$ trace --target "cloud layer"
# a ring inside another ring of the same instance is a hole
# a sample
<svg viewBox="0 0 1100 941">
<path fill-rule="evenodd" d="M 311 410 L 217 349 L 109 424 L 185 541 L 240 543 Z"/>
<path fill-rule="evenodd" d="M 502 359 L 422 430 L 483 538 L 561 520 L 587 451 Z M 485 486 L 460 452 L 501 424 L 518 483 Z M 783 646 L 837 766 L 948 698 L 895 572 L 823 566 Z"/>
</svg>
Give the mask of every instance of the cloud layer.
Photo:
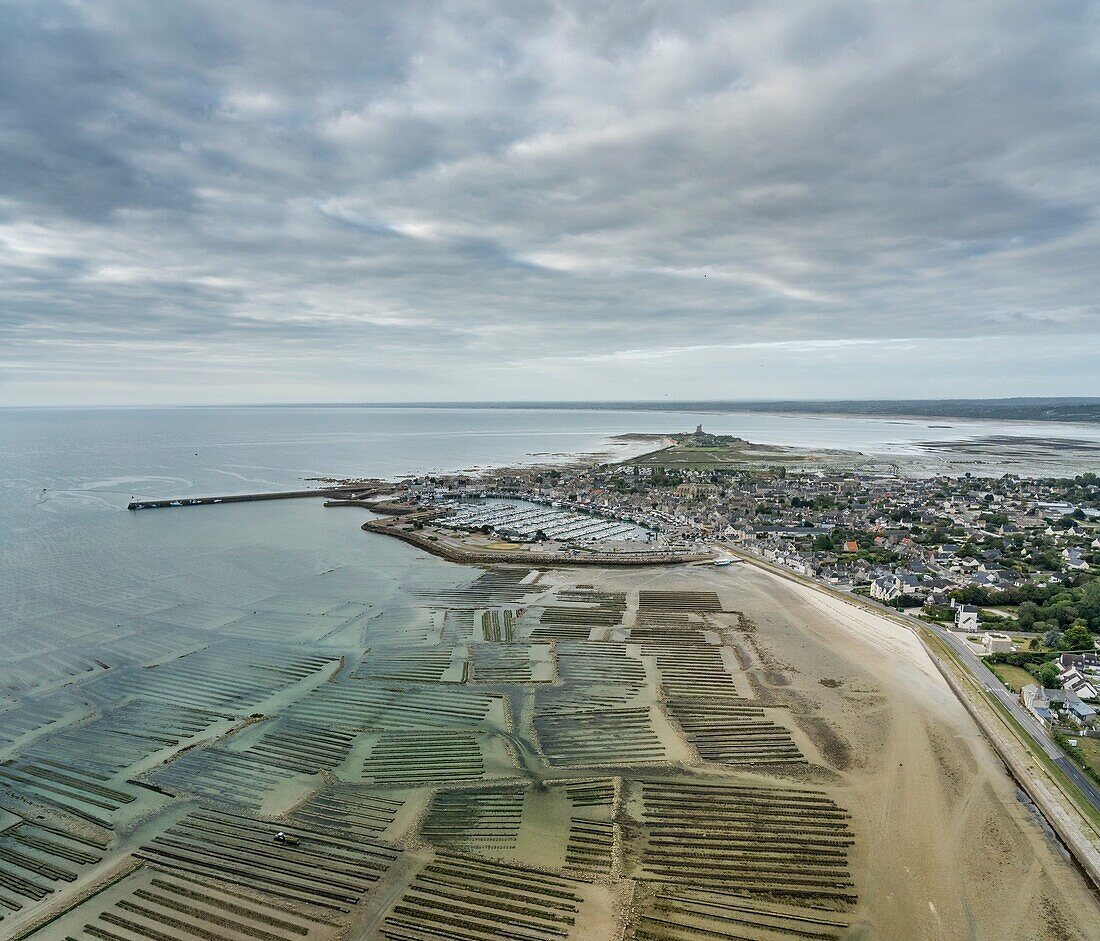
<svg viewBox="0 0 1100 941">
<path fill-rule="evenodd" d="M 542 3 L 179 2 L 74 1 L 0 5 L 0 402 L 608 398 L 1097 393 L 1087 351 L 1100 349 L 1100 13 L 1095 3 L 893 2 Z"/>
</svg>

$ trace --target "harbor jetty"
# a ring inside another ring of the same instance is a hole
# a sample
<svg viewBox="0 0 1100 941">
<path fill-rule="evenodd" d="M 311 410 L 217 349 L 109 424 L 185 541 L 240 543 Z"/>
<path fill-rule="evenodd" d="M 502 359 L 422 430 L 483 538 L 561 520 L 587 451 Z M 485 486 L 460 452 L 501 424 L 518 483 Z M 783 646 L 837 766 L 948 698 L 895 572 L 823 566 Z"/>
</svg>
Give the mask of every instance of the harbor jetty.
<svg viewBox="0 0 1100 941">
<path fill-rule="evenodd" d="M 333 488 L 315 488 L 302 490 L 198 497 L 143 500 L 134 500 L 128 504 L 127 510 L 142 510 L 146 509 L 210 505 L 228 503 L 252 502 L 256 501 L 322 497 L 331 499 L 336 498 L 343 500 L 361 500 L 371 496 L 390 492 L 380 488 L 365 489 L 361 487 L 337 487 Z"/>
</svg>

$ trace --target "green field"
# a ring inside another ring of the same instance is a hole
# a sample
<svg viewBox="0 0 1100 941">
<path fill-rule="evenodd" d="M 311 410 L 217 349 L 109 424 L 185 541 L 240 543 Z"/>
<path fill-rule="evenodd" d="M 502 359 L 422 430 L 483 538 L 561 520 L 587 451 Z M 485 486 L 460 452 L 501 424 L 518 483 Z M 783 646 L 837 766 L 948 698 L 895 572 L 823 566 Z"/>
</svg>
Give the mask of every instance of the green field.
<svg viewBox="0 0 1100 941">
<path fill-rule="evenodd" d="M 1011 690 L 1018 693 L 1023 686 L 1036 683 L 1035 678 L 1023 668 L 1005 664 L 998 664 L 986 663 L 990 670 Z"/>
<path fill-rule="evenodd" d="M 1094 773 L 1100 775 L 1100 740 L 1091 738 L 1080 737 L 1076 739 L 1077 743 L 1077 751 L 1085 760 Z"/>
</svg>

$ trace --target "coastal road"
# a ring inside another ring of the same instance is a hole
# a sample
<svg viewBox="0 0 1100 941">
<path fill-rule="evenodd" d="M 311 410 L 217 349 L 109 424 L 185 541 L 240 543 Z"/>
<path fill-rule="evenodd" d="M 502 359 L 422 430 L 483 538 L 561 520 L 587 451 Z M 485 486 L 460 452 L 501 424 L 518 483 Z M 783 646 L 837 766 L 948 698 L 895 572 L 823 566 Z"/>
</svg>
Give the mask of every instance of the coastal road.
<svg viewBox="0 0 1100 941">
<path fill-rule="evenodd" d="M 946 630 L 941 630 L 937 633 L 944 639 L 971 673 L 1010 713 L 1013 717 L 1028 733 L 1049 758 L 1056 763 L 1084 795 L 1092 807 L 1100 813 L 1100 790 L 1063 751 L 1042 726 L 1022 705 L 1016 695 L 1006 688 L 975 652 L 972 643 Z"/>
</svg>

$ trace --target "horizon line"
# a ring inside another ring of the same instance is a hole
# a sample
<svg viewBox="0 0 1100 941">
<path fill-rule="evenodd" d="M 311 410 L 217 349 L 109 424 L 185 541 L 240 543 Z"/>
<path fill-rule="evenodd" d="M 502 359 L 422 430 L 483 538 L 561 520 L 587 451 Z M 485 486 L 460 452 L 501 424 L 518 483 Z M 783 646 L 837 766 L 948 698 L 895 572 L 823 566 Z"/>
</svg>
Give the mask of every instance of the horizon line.
<svg viewBox="0 0 1100 941">
<path fill-rule="evenodd" d="M 690 406 L 705 405 L 742 406 L 897 404 L 1040 403 L 1100 404 L 1100 396 L 1061 396 L 1055 395 L 1011 396 L 984 397 L 824 398 L 725 398 L 643 399 L 531 399 L 344 401 L 229 402 L 213 403 L 144 403 L 130 404 L 108 403 L 0 404 L 0 409 L 70 409 L 74 410 L 109 409 L 125 410 L 148 409 L 259 408 L 489 408 L 616 406 Z"/>
</svg>

